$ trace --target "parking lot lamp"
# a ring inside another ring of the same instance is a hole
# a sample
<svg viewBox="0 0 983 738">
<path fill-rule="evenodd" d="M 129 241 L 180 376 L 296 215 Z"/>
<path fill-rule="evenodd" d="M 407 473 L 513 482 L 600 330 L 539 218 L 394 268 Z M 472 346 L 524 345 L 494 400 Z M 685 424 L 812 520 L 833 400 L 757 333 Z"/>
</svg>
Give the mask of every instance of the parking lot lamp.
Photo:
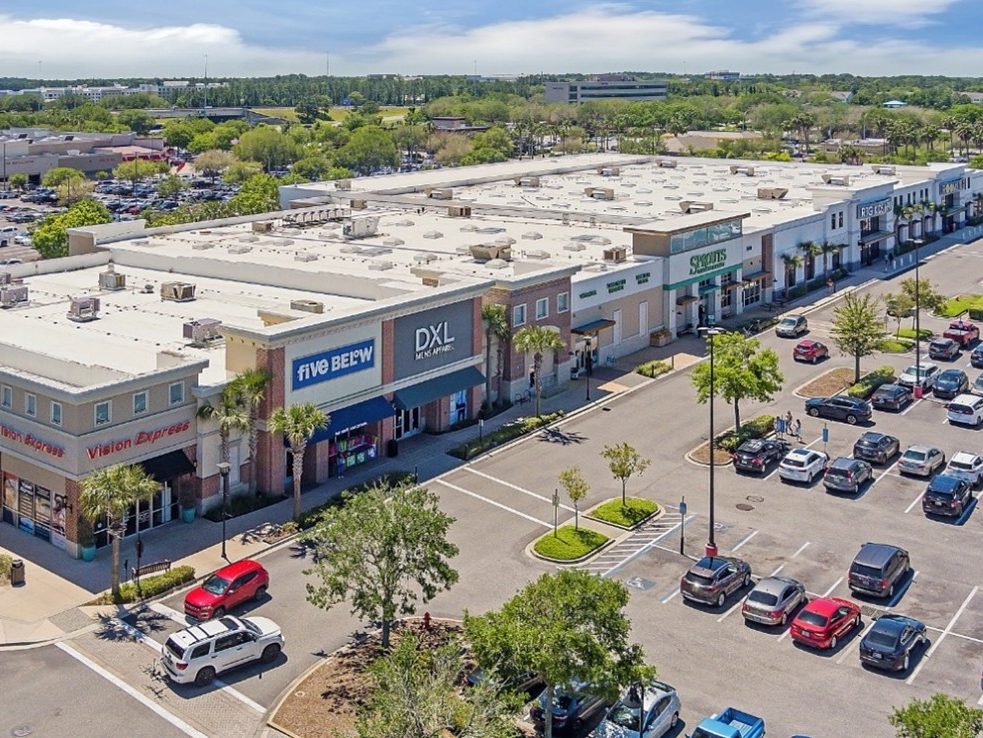
<svg viewBox="0 0 983 738">
<path fill-rule="evenodd" d="M 222 486 L 222 539 L 221 556 L 224 560 L 228 561 L 226 550 L 226 544 L 227 532 L 226 527 L 228 515 L 229 487 L 229 475 L 231 467 L 228 462 L 220 462 L 217 466 L 221 476 Z"/>
<path fill-rule="evenodd" d="M 588 335 L 584 337 L 585 343 L 585 358 L 586 380 L 586 401 L 590 402 L 590 383 L 592 364 L 592 355 L 591 351 L 592 345 L 592 336 Z"/>
<path fill-rule="evenodd" d="M 699 327 L 699 332 L 706 337 L 709 348 L 710 381 L 709 398 L 709 529 L 708 540 L 705 549 L 705 555 L 709 557 L 716 557 L 718 550 L 715 541 L 714 533 L 715 523 L 715 461 L 714 457 L 715 445 L 714 410 L 715 384 L 714 351 L 714 337 L 722 332 L 719 328 L 707 327 Z"/>
<path fill-rule="evenodd" d="M 921 243 L 921 239 L 913 239 L 915 249 L 914 253 L 915 267 L 915 330 L 916 382 L 913 392 L 915 399 L 920 399 L 923 393 L 920 374 L 921 370 L 920 365 L 920 358 L 921 354 L 920 343 L 920 310 L 919 247 Z"/>
</svg>

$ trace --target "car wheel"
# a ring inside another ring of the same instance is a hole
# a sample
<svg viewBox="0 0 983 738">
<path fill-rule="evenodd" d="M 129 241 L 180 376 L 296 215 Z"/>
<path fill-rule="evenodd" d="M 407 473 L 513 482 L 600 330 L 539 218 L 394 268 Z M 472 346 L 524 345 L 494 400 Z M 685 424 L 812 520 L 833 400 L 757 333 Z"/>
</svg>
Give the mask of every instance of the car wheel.
<svg viewBox="0 0 983 738">
<path fill-rule="evenodd" d="M 838 642 L 837 638 L 835 635 L 831 638 L 829 648 L 831 650 L 835 650 L 837 646 Z"/>
<path fill-rule="evenodd" d="M 742 586 L 745 588 L 750 584 L 751 580 L 751 578 L 749 574 L 744 577 Z"/>
<path fill-rule="evenodd" d="M 261 657 L 261 661 L 264 663 L 271 663 L 278 657 L 281 651 L 281 646 L 275 642 L 266 646 L 263 651 Z"/>
<path fill-rule="evenodd" d="M 678 725 L 679 715 L 677 711 L 671 717 L 669 726 L 670 730 L 676 727 L 677 723 Z"/>
<path fill-rule="evenodd" d="M 809 408 L 807 412 L 812 417 L 818 417 L 819 415 L 819 409 L 817 408 Z"/>
<path fill-rule="evenodd" d="M 261 601 L 266 594 L 267 590 L 267 586 L 259 586 L 254 594 L 253 599 L 255 601 Z"/>
<path fill-rule="evenodd" d="M 216 673 L 215 668 L 208 666 L 202 669 L 196 674 L 194 682 L 198 686 L 205 686 L 211 683 L 215 679 Z"/>
<path fill-rule="evenodd" d="M 910 655 L 906 653 L 904 659 L 903 664 L 901 670 L 906 672 L 909 668 L 910 664 Z"/>
<path fill-rule="evenodd" d="M 720 608 L 724 606 L 726 599 L 726 597 L 724 593 L 722 593 L 718 596 L 717 601 L 717 607 Z"/>
<path fill-rule="evenodd" d="M 218 619 L 222 617 L 227 613 L 224 607 L 219 607 L 214 610 L 212 615 L 212 619 Z"/>
<path fill-rule="evenodd" d="M 788 614 L 787 612 L 783 612 L 780 623 L 783 627 L 787 625 L 788 619 Z"/>
<path fill-rule="evenodd" d="M 857 422 L 857 418 L 856 416 L 852 414 L 848 414 L 846 417 L 846 422 L 851 425 L 855 425 Z"/>
</svg>

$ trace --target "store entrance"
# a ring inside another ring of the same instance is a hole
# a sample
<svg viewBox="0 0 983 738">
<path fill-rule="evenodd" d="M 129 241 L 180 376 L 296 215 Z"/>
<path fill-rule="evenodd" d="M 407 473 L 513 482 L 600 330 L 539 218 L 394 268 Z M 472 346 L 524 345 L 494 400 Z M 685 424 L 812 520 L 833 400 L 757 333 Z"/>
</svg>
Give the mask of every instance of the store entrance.
<svg viewBox="0 0 983 738">
<path fill-rule="evenodd" d="M 397 440 L 417 434 L 422 430 L 420 419 L 420 407 L 415 407 L 404 410 L 397 410 L 394 417 L 394 438 Z"/>
</svg>

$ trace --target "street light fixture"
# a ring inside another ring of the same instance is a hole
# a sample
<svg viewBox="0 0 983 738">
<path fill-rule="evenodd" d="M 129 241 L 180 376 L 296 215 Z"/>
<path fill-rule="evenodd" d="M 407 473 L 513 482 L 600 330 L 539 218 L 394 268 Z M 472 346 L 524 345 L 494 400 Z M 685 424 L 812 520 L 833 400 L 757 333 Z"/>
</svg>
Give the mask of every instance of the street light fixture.
<svg viewBox="0 0 983 738">
<path fill-rule="evenodd" d="M 700 334 L 706 337 L 709 347 L 710 382 L 709 401 L 709 534 L 705 549 L 705 555 L 711 558 L 717 556 L 718 550 L 715 540 L 715 460 L 714 456 L 715 448 L 714 409 L 715 385 L 714 346 L 714 337 L 723 332 L 719 328 L 711 327 L 701 327 L 697 329 Z"/>
<path fill-rule="evenodd" d="M 227 514 L 229 495 L 229 477 L 231 466 L 228 462 L 219 462 L 217 467 L 221 476 L 222 484 L 222 539 L 221 556 L 224 560 L 228 561 L 226 549 L 226 544 L 227 532 L 226 528 L 228 513 Z"/>
<path fill-rule="evenodd" d="M 915 246 L 914 254 L 915 266 L 915 326 L 916 382 L 913 390 L 913 394 L 916 399 L 921 399 L 923 392 L 921 381 L 921 373 L 920 360 L 921 352 L 920 345 L 921 341 L 920 326 L 920 290 L 919 267 L 920 260 L 919 256 L 919 248 L 922 243 L 922 239 L 912 239 Z"/>
<path fill-rule="evenodd" d="M 592 366 L 592 345 L 593 337 L 589 335 L 584 337 L 585 343 L 585 358 L 586 380 L 586 401 L 590 402 L 590 382 Z"/>
</svg>

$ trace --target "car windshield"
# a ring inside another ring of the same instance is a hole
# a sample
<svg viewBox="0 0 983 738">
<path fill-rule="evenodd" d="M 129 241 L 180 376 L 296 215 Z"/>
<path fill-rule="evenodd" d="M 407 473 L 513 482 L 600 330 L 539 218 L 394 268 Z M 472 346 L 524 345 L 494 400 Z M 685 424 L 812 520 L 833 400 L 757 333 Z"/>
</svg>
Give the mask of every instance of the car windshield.
<svg viewBox="0 0 983 738">
<path fill-rule="evenodd" d="M 926 453 L 921 451 L 913 450 L 907 450 L 904 455 L 905 460 L 918 461 L 923 461 L 926 457 Z"/>
<path fill-rule="evenodd" d="M 806 464 L 805 460 L 798 458 L 786 458 L 783 463 L 786 466 L 796 468 L 804 468 Z"/>
<path fill-rule="evenodd" d="M 904 373 L 906 374 L 913 375 L 918 371 L 918 367 L 916 365 L 912 365 L 907 368 Z M 922 366 L 920 373 L 925 374 L 926 372 L 926 368 Z"/>
<path fill-rule="evenodd" d="M 610 723 L 629 730 L 637 730 L 639 723 L 639 713 L 640 711 L 638 706 L 631 707 L 620 701 L 610 712 L 607 719 Z"/>
<path fill-rule="evenodd" d="M 248 630 L 257 635 L 261 635 L 262 633 L 261 629 L 257 625 L 251 621 L 247 619 L 243 619 L 242 622 L 243 624 Z"/>
<path fill-rule="evenodd" d="M 778 597 L 774 594 L 755 590 L 749 594 L 748 599 L 750 602 L 759 603 L 765 605 L 771 606 L 778 603 Z"/>
<path fill-rule="evenodd" d="M 692 572 L 688 572 L 686 575 L 686 580 L 693 583 L 700 584 L 710 584 L 714 581 L 712 577 L 699 574 Z"/>
<path fill-rule="evenodd" d="M 829 621 L 828 617 L 815 612 L 805 611 L 799 615 L 799 620 L 804 623 L 817 626 L 826 626 Z"/>
<path fill-rule="evenodd" d="M 228 587 L 230 581 L 215 574 L 206 579 L 202 586 L 202 588 L 209 593 L 219 595 L 224 593 Z"/>
<path fill-rule="evenodd" d="M 880 443 L 880 439 L 873 437 L 863 436 L 858 440 L 857 445 L 864 447 L 876 447 Z"/>
<path fill-rule="evenodd" d="M 782 325 L 787 327 L 791 327 L 796 325 L 797 321 L 795 318 L 786 318 L 782 320 Z"/>
<path fill-rule="evenodd" d="M 173 638 L 168 638 L 165 644 L 167 650 L 171 652 L 175 656 L 179 659 L 183 658 L 184 650 L 180 645 L 175 642 Z"/>
<path fill-rule="evenodd" d="M 897 642 L 897 638 L 895 634 L 874 629 L 868 635 L 866 639 L 870 644 L 894 648 Z"/>
<path fill-rule="evenodd" d="M 968 406 L 955 403 L 951 403 L 948 407 L 949 412 L 953 412 L 959 414 L 973 414 L 973 409 Z"/>
</svg>

